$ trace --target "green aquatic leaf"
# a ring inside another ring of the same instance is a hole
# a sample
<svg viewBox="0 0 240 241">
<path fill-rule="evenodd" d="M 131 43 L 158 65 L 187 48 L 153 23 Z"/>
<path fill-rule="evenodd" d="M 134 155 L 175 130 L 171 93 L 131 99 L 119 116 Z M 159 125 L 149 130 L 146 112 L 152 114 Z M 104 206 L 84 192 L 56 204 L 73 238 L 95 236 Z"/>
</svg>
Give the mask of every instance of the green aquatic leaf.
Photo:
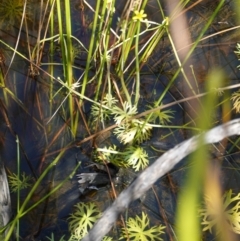
<svg viewBox="0 0 240 241">
<path fill-rule="evenodd" d="M 137 131 L 137 127 L 135 126 L 132 127 L 130 123 L 125 123 L 120 125 L 114 129 L 114 134 L 116 135 L 120 142 L 125 144 L 129 143 L 133 141 Z"/>
<path fill-rule="evenodd" d="M 98 162 L 105 163 L 111 163 L 119 167 L 127 167 L 129 166 L 127 162 L 126 163 L 122 157 L 122 154 L 117 150 L 117 146 L 115 145 L 110 146 L 97 149 L 97 153 L 95 159 Z"/>
<path fill-rule="evenodd" d="M 93 117 L 93 121 L 95 122 L 100 119 L 103 123 L 103 121 L 109 119 L 112 114 L 112 109 L 117 106 L 116 105 L 118 101 L 117 99 L 110 94 L 106 94 L 106 95 L 101 103 L 103 105 L 107 107 L 108 107 L 108 109 L 96 104 L 93 104 L 91 110 L 91 116 Z"/>
<path fill-rule="evenodd" d="M 149 124 L 141 120 L 134 119 L 127 123 L 125 123 L 120 125 L 114 129 L 114 133 L 120 141 L 121 142 L 125 144 L 130 143 L 134 141 L 137 143 L 141 143 L 144 141 L 149 139 L 151 135 L 152 126 Z"/>
<path fill-rule="evenodd" d="M 231 99 L 233 103 L 233 109 L 235 109 L 236 113 L 239 113 L 240 111 L 240 90 L 237 91 L 232 94 L 232 95 Z"/>
<path fill-rule="evenodd" d="M 114 115 L 114 119 L 116 123 L 116 124 L 120 125 L 121 122 L 126 121 L 127 121 L 132 117 L 137 114 L 137 108 L 136 106 L 132 106 L 130 103 L 126 102 L 124 102 L 123 107 L 123 109 L 120 108 L 116 106 L 112 108 L 112 114 Z"/>
<path fill-rule="evenodd" d="M 2 28 L 9 29 L 15 25 L 13 24 L 19 23 L 21 20 L 23 12 L 24 2 L 25 1 L 19 0 L 1 0 L 0 3 L 0 25 Z M 32 16 L 31 11 L 32 13 L 32 8 L 30 12 L 30 6 L 31 5 L 27 4 L 25 16 L 26 18 L 26 20 L 30 20 L 30 16 Z"/>
<path fill-rule="evenodd" d="M 148 216 L 143 211 L 142 213 L 142 217 L 137 216 L 134 218 L 129 218 L 127 222 L 126 223 L 126 229 L 122 227 L 122 235 L 120 239 L 124 239 L 128 237 L 130 241 L 150 241 L 161 240 L 163 239 L 159 236 L 164 233 L 165 226 L 160 225 L 149 228 L 149 224 L 150 222 Z"/>
<path fill-rule="evenodd" d="M 15 174 L 13 172 L 13 174 L 8 176 L 9 182 L 9 184 L 11 192 L 17 192 L 19 190 L 25 189 L 31 186 L 32 178 L 30 176 L 26 176 L 26 174 L 24 173 L 22 173 L 21 177 L 19 177 Z"/>
<path fill-rule="evenodd" d="M 151 133 L 152 127 L 150 124 L 145 122 L 144 120 L 140 119 L 138 120 L 134 119 L 133 121 L 132 119 L 132 124 L 136 126 L 137 126 L 137 131 L 135 137 L 136 144 L 137 143 L 142 143 L 142 142 L 147 140 L 151 137 Z"/>
<path fill-rule="evenodd" d="M 93 224 L 97 221 L 101 214 L 96 204 L 92 203 L 83 203 L 81 202 L 75 205 L 76 209 L 74 213 L 70 215 L 69 220 L 69 228 L 72 234 L 73 238 L 80 239 L 84 237 L 88 232 L 88 230 L 92 228 Z"/>
<path fill-rule="evenodd" d="M 169 123 L 171 123 L 171 119 L 173 118 L 174 111 L 173 111 L 170 109 L 166 110 L 157 110 L 151 113 L 150 123 L 151 122 L 156 123 L 157 120 L 159 120 L 159 123 L 163 125 Z M 150 109 L 158 107 L 158 106 L 155 102 L 153 106 L 154 107 L 149 106 L 147 106 L 151 108 Z"/>
<path fill-rule="evenodd" d="M 238 42 L 236 48 L 238 50 L 233 52 L 237 54 L 236 55 L 240 58 L 240 44 Z"/>
<path fill-rule="evenodd" d="M 148 155 L 144 149 L 140 147 L 136 147 L 132 146 L 128 148 L 126 152 L 124 152 L 125 160 L 131 167 L 137 171 L 141 170 L 148 166 L 149 162 L 148 157 Z"/>
</svg>

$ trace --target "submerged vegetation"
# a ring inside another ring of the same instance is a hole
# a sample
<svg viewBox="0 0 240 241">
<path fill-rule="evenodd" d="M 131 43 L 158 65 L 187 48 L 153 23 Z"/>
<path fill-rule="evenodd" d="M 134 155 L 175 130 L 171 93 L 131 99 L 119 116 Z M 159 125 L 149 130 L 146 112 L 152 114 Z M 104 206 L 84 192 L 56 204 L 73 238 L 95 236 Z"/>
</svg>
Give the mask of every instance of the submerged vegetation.
<svg viewBox="0 0 240 241">
<path fill-rule="evenodd" d="M 88 232 L 89 231 L 100 216 L 100 212 L 97 207 L 94 203 L 79 203 L 75 205 L 76 211 L 72 214 L 70 216 L 69 224 L 69 228 L 72 234 L 71 238 L 74 239 L 78 240 L 83 238 Z"/>
<path fill-rule="evenodd" d="M 151 227 L 150 229 L 148 228 L 149 224 L 149 219 L 147 215 L 143 212 L 142 213 L 142 217 L 137 216 L 134 218 L 129 218 L 126 223 L 127 227 L 125 230 L 123 227 L 123 234 L 121 239 L 127 238 L 130 240 L 134 241 L 141 240 L 141 241 L 146 240 L 152 240 L 150 241 L 158 240 L 162 240 L 161 235 L 164 231 L 165 227 L 160 225 L 160 226 L 156 227 L 158 226 Z"/>
<path fill-rule="evenodd" d="M 26 174 L 24 173 L 22 173 L 21 177 L 18 177 L 14 172 L 13 174 L 8 176 L 10 189 L 13 192 L 18 192 L 16 191 L 21 190 L 27 188 L 31 186 L 31 183 L 30 182 L 32 178 L 30 176 L 26 176 Z"/>
<path fill-rule="evenodd" d="M 0 3 L 0 26 L 3 28 L 8 29 L 12 27 L 18 25 L 16 24 L 20 23 L 23 15 L 24 5 L 24 1 L 22 0 L 2 0 Z M 30 20 L 29 16 L 30 14 L 29 7 L 26 7 L 25 11 L 25 15 L 28 20 Z"/>
<path fill-rule="evenodd" d="M 240 95 L 238 90 L 230 93 L 229 89 L 240 88 L 231 82 L 232 74 L 239 75 L 233 71 L 228 79 L 212 57 L 219 47 L 225 59 L 235 52 L 233 48 L 225 49 L 224 44 L 217 42 L 217 37 L 225 43 L 233 26 L 226 29 L 224 23 L 235 23 L 232 5 L 234 1 L 220 1 L 209 4 L 209 11 L 205 12 L 206 17 L 196 14 L 204 9 L 204 4 L 197 1 L 181 1 L 175 6 L 164 6 L 160 0 L 126 1 L 124 3 L 112 0 L 81 1 L 55 0 L 44 1 L 2 0 L 0 4 L 0 32 L 6 27 L 15 44 L 9 42 L 5 35 L 0 39 L 1 55 L 0 63 L 1 117 L 6 124 L 3 128 L 7 141 L 4 145 L 6 150 L 17 150 L 14 158 L 19 162 L 10 165 L 16 173 L 9 175 L 9 183 L 12 191 L 17 193 L 16 215 L 8 227 L 6 241 L 10 239 L 13 232 L 17 230 L 17 241 L 21 236 L 36 237 L 36 241 L 47 237 L 50 240 L 82 240 L 100 217 L 106 208 L 118 196 L 122 186 L 128 186 L 138 173 L 144 171 L 160 154 L 181 141 L 203 132 L 218 124 L 225 123 L 235 117 L 232 108 L 239 114 L 240 108 Z M 229 161 L 225 162 L 224 155 L 232 156 L 239 151 L 238 138 L 230 138 L 225 141 L 206 149 L 199 141 L 199 151 L 191 157 L 188 164 L 183 164 L 157 182 L 136 207 L 130 207 L 109 234 L 101 240 L 173 240 L 188 241 L 187 233 L 190 226 L 191 237 L 200 240 L 206 230 L 219 235 L 219 221 L 224 215 L 231 230 L 239 234 L 239 195 L 232 197 L 232 183 L 227 186 L 225 194 L 221 197 L 222 209 L 214 210 L 214 203 L 221 203 L 216 197 L 212 201 L 206 196 L 205 207 L 198 208 L 202 202 L 201 195 L 212 190 L 222 190 L 219 180 L 214 188 L 210 184 L 214 182 L 205 175 L 211 168 L 210 163 L 216 161 L 219 169 L 224 165 L 230 164 L 232 172 L 238 172 L 238 165 Z M 77 182 L 74 176 L 76 171 L 85 171 L 91 177 L 93 165 L 97 170 L 101 180 L 107 176 L 110 186 L 105 187 L 105 196 L 96 196 L 97 185 L 91 178 L 86 181 L 86 190 L 92 184 L 88 191 L 89 195 L 72 198 L 72 193 L 68 192 L 75 185 L 74 193 L 78 193 Z M 40 222 L 33 225 L 32 234 L 21 230 L 21 222 L 27 222 L 25 218 L 38 208 L 43 209 Z M 74 208 L 72 214 L 64 212 L 68 203 Z M 28 187 L 29 191 L 26 198 L 22 199 L 21 192 Z M 112 163 L 118 172 L 117 176 L 109 170 Z M 181 188 L 186 191 L 181 190 L 175 205 L 176 191 Z M 18 143 L 17 148 L 10 146 L 12 139 Z M 237 47 L 235 54 L 239 56 L 240 44 L 234 43 Z M 12 36 L 11 29 L 17 29 L 18 34 Z M 58 224 L 62 232 L 55 232 Z M 185 171 L 190 169 L 185 182 Z M 57 203 L 63 203 L 63 212 Z M 51 235 L 44 233 L 49 227 Z M 3 58 L 10 52 L 11 56 L 7 59 Z M 59 219 L 58 212 L 65 215 Z M 203 226 L 203 232 L 199 229 L 201 222 Z M 36 23 L 32 16 L 39 18 Z M 15 72 L 19 62 L 21 67 Z M 28 170 L 27 174 L 19 169 Z M 229 168 L 222 168 L 222 173 Z M 104 205 L 100 205 L 103 199 Z"/>
</svg>

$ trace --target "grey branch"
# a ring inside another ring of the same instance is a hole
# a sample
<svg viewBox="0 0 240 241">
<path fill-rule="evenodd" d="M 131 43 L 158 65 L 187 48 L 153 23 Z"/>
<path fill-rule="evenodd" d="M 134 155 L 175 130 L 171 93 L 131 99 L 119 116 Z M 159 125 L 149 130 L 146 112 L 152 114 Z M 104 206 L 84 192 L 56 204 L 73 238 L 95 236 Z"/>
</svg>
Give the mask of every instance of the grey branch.
<svg viewBox="0 0 240 241">
<path fill-rule="evenodd" d="M 168 172 L 179 162 L 185 157 L 197 149 L 199 141 L 200 135 L 198 135 L 179 144 L 172 149 L 167 152 L 157 159 L 154 163 L 141 173 L 138 177 L 127 189 L 122 192 L 114 202 L 111 207 L 108 208 L 90 231 L 88 235 L 83 238 L 82 241 L 100 241 L 104 235 L 108 233 L 116 220 L 119 214 L 125 210 L 131 202 L 137 199 L 143 195 L 157 180 Z M 209 144 L 218 142 L 227 137 L 240 134 L 240 119 L 236 119 L 227 123 L 214 128 L 202 134 L 203 138 L 204 144 Z"/>
</svg>

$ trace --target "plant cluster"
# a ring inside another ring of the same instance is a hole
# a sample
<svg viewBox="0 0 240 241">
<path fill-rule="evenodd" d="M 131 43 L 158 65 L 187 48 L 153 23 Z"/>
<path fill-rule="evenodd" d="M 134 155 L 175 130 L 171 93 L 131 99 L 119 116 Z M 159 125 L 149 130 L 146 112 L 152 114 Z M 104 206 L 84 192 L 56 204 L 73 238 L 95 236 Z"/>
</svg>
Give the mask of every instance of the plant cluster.
<svg viewBox="0 0 240 241">
<path fill-rule="evenodd" d="M 110 162 L 118 166 L 130 166 L 136 171 L 142 170 L 147 167 L 149 163 L 148 156 L 147 152 L 141 147 L 138 145 L 147 140 L 150 139 L 153 126 L 151 123 L 147 122 L 147 119 L 137 119 L 133 117 L 137 114 L 137 106 L 132 106 L 129 102 L 124 102 L 122 108 L 118 107 L 116 99 L 108 96 L 104 98 L 102 106 L 93 105 L 92 110 L 92 115 L 94 118 L 94 120 L 100 119 L 102 123 L 110 119 L 111 116 L 113 116 L 114 121 L 117 125 L 113 132 L 116 136 L 118 140 L 126 146 L 124 149 L 119 150 L 118 151 L 116 145 L 97 149 L 100 153 L 96 156 L 98 161 L 102 160 L 103 161 Z M 158 111 L 151 113 L 154 115 L 150 115 L 150 121 L 155 122 L 158 117 L 160 121 L 163 124 L 170 121 L 173 112 L 170 109 L 165 111 Z M 107 106 L 107 108 L 103 107 Z"/>
<path fill-rule="evenodd" d="M 127 238 L 132 241 L 143 241 L 150 240 L 148 241 L 162 240 L 161 236 L 164 232 L 165 227 L 161 225 L 157 226 L 150 227 L 150 221 L 146 213 L 142 212 L 142 216 L 137 216 L 134 218 L 128 218 L 126 225 L 126 229 L 122 227 L 122 234 L 119 240 Z M 69 240 L 79 240 L 85 236 L 90 228 L 91 228 L 101 214 L 97 207 L 94 203 L 78 203 L 75 207 L 76 209 L 74 213 L 70 215 L 69 222 L 69 228 L 72 234 Z M 104 237 L 102 241 L 109 241 L 114 240 L 110 237 Z"/>
</svg>

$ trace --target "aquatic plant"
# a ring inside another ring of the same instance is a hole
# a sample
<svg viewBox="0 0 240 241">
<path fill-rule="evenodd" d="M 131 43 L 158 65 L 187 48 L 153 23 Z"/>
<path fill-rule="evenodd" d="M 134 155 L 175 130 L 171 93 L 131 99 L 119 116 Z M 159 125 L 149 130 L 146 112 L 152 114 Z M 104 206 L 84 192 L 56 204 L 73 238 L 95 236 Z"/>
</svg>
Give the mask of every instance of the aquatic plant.
<svg viewBox="0 0 240 241">
<path fill-rule="evenodd" d="M 101 105 L 97 105 L 96 103 L 93 104 L 91 108 L 91 115 L 93 119 L 94 123 L 95 122 L 99 120 L 103 123 L 105 121 L 109 119 L 112 115 L 112 109 L 115 108 L 118 101 L 112 94 L 107 93 L 104 97 L 102 101 L 101 100 Z M 102 106 L 106 106 L 105 108 Z"/>
<path fill-rule="evenodd" d="M 147 152 L 142 148 L 138 146 L 129 146 L 125 152 L 124 153 L 124 158 L 126 162 L 130 166 L 136 171 L 142 170 L 143 169 L 147 167 L 149 163 L 148 156 Z"/>
<path fill-rule="evenodd" d="M 122 124 L 120 123 L 124 121 L 126 122 L 135 115 L 137 114 L 137 108 L 136 106 L 132 106 L 132 104 L 126 101 L 123 104 L 123 108 L 121 108 L 117 106 L 113 107 L 112 112 L 114 116 L 114 119 L 117 125 Z"/>
<path fill-rule="evenodd" d="M 121 142 L 125 144 L 134 142 L 138 143 L 142 143 L 144 141 L 149 139 L 151 135 L 152 126 L 144 121 L 140 119 L 134 119 L 127 123 L 124 123 L 120 125 L 114 129 L 114 133 L 120 141 Z"/>
<path fill-rule="evenodd" d="M 115 145 L 111 146 L 102 148 L 98 148 L 97 151 L 98 154 L 96 158 L 97 161 L 111 163 L 119 167 L 126 167 L 124 168 L 130 167 L 137 171 L 141 170 L 147 167 L 149 163 L 148 156 L 147 152 L 142 148 L 138 146 L 130 146 L 123 150 L 117 150 L 117 147 Z"/>
<path fill-rule="evenodd" d="M 88 231 L 93 225 L 100 216 L 100 212 L 96 204 L 92 203 L 81 203 L 83 202 L 75 204 L 75 208 L 76 210 L 70 215 L 69 220 L 69 227 L 70 231 L 72 234 L 72 238 L 80 239 L 84 237 L 88 232 Z"/>
<path fill-rule="evenodd" d="M 6 26 L 4 27 L 8 28 L 12 27 L 15 24 L 17 23 L 18 24 L 21 20 L 23 12 L 24 2 L 23 0 L 1 0 L 0 5 L 0 26 Z M 29 19 L 29 13 L 27 13 L 26 17 Z"/>
<path fill-rule="evenodd" d="M 25 189 L 31 186 L 31 184 L 32 178 L 30 176 L 26 176 L 26 174 L 24 173 L 22 173 L 21 178 L 19 177 L 14 173 L 8 176 L 10 189 L 13 192 L 17 192 L 19 190 Z"/>
<path fill-rule="evenodd" d="M 159 236 L 164 233 L 165 226 L 160 225 L 149 228 L 149 225 L 150 221 L 147 215 L 143 212 L 142 211 L 142 216 L 137 216 L 134 218 L 129 218 L 126 223 L 127 228 L 126 229 L 122 228 L 122 235 L 120 239 L 118 240 L 121 240 L 127 238 L 132 241 L 144 241 L 148 240 L 149 241 L 161 240 L 163 239 Z"/>
<path fill-rule="evenodd" d="M 236 49 L 238 50 L 234 51 L 234 52 L 240 60 L 240 43 L 237 43 Z M 240 68 L 240 65 L 237 67 Z"/>
<path fill-rule="evenodd" d="M 218 212 L 220 211 L 216 208 L 215 202 L 209 198 L 205 197 L 206 208 L 203 208 L 199 210 L 200 216 L 202 217 L 202 221 L 201 223 L 203 227 L 203 231 L 207 231 L 208 230 L 212 233 L 213 226 L 214 227 L 216 227 L 220 220 L 224 218 L 226 222 L 225 223 L 229 228 L 232 231 L 236 233 L 240 234 L 240 193 L 236 194 L 235 196 L 230 188 L 223 196 L 222 199 L 222 212 Z M 219 233 L 222 231 L 218 229 L 217 228 L 216 232 Z"/>
<path fill-rule="evenodd" d="M 101 148 L 97 148 L 96 156 L 95 160 L 98 162 L 105 163 L 111 163 L 117 166 L 118 167 L 125 167 L 125 168 L 129 167 L 129 166 L 128 162 L 125 161 L 123 157 L 124 153 L 119 151 L 116 145 L 109 145 L 111 146 Z"/>
<path fill-rule="evenodd" d="M 239 113 L 240 111 L 240 90 L 237 91 L 232 94 L 232 95 L 231 99 L 233 103 L 233 110 L 234 108 L 237 113 Z"/>
<path fill-rule="evenodd" d="M 140 143 L 146 140 L 150 137 L 151 133 L 152 126 L 145 122 L 145 121 L 138 119 L 133 119 L 134 115 L 138 114 L 137 113 L 137 109 L 136 106 L 132 106 L 129 102 L 124 102 L 123 106 L 123 110 L 117 106 L 112 109 L 113 116 L 114 114 L 114 119 L 118 127 L 115 128 L 114 133 L 120 141 L 121 142 L 125 144 L 130 143 L 133 141 Z"/>
<path fill-rule="evenodd" d="M 240 111 L 240 90 L 233 92 L 231 98 L 231 99 L 233 103 L 233 108 L 238 114 Z M 238 42 L 236 47 L 237 49 L 237 50 L 233 52 L 237 55 L 239 61 L 240 59 L 240 45 Z M 240 68 L 240 65 L 237 67 Z"/>
<path fill-rule="evenodd" d="M 68 100 L 69 105 L 59 105 L 64 113 L 61 117 L 69 128 L 73 137 L 72 141 L 75 141 L 76 131 L 82 122 L 78 118 L 82 109 L 89 106 L 83 99 L 93 103 L 91 116 L 95 122 L 100 121 L 103 128 L 113 120 L 117 126 L 112 132 L 117 136 L 118 140 L 127 146 L 121 145 L 121 149 L 116 146 L 111 146 L 103 148 L 98 148 L 97 160 L 112 163 L 119 166 L 130 167 L 137 171 L 144 169 L 148 164 L 148 154 L 139 144 L 151 137 L 153 125 L 149 124 L 158 122 L 163 125 L 173 120 L 173 111 L 169 110 L 152 111 L 149 117 L 150 110 L 145 116 L 137 117 L 139 106 L 141 80 L 141 68 L 151 56 L 164 33 L 168 33 L 168 38 L 173 44 L 174 51 L 175 47 L 168 30 L 169 25 L 173 19 L 165 16 L 162 10 L 160 1 L 158 1 L 159 8 L 158 13 L 162 12 L 162 23 L 148 21 L 146 17 L 152 17 L 144 12 L 146 1 L 125 1 L 129 6 L 120 18 L 116 29 L 111 29 L 114 25 L 112 18 L 115 12 L 114 0 L 96 1 L 93 7 L 89 5 L 89 1 L 81 1 L 83 5 L 82 12 L 82 26 L 91 28 L 86 22 L 90 16 L 88 11 L 84 12 L 84 7 L 91 9 L 94 15 L 94 20 L 91 25 L 92 35 L 89 46 L 81 48 L 72 44 L 70 4 L 73 2 L 56 0 L 51 2 L 57 2 L 58 14 L 57 19 L 59 23 L 52 22 L 50 38 L 40 40 L 45 35 L 39 28 L 39 48 L 47 54 L 45 42 L 49 40 L 56 43 L 61 45 L 61 58 L 57 64 L 54 58 L 47 64 L 52 70 L 47 69 L 45 75 L 50 77 L 51 86 L 49 90 L 50 94 L 50 102 L 54 103 L 53 97 L 63 98 L 62 103 Z M 78 204 L 76 208 L 76 212 L 69 218 L 72 235 L 71 240 L 77 240 L 84 235 L 93 224 L 100 213 L 95 207 L 88 204 Z M 130 240 L 137 240 L 138 234 L 143 240 L 162 239 L 157 237 L 157 228 L 148 228 L 150 220 L 145 213 L 140 216 L 128 219 L 126 235 L 133 233 Z M 2 0 L 0 4 L 0 25 L 4 19 L 12 18 L 13 19 L 3 23 L 11 25 L 18 22 L 22 16 L 23 0 Z M 86 66 L 80 68 L 82 72 L 80 76 L 75 76 L 73 69 L 74 58 L 80 53 L 83 48 L 87 55 Z M 151 108 L 159 108 L 163 98 L 173 84 L 178 75 L 185 67 L 183 61 L 159 99 Z M 23 206 L 19 201 L 20 209 L 15 219 L 20 219 L 21 215 L 25 215 L 26 205 L 32 194 L 30 193 Z M 198 39 L 194 42 L 194 46 L 187 56 L 191 55 L 192 51 L 200 41 L 209 26 L 205 26 Z M 41 122 L 51 116 L 57 115 L 57 111 L 51 110 L 49 115 L 42 115 Z M 58 80 L 57 89 L 61 84 L 65 95 L 57 95 L 58 91 L 54 87 Z M 32 61 L 18 52 L 14 49 L 14 53 L 27 60 Z M 51 16 L 52 20 L 56 19 L 53 6 Z M 54 69 L 56 65 L 63 67 L 60 72 Z M 18 3 L 16 9 L 9 5 L 13 3 Z M 56 30 L 58 25 L 60 34 L 54 35 Z M 115 50 L 118 54 L 114 61 L 113 57 Z M 90 125 L 85 128 L 94 133 Z M 163 227 L 158 230 L 159 236 L 163 231 Z M 49 154 L 47 148 L 42 157 Z M 11 229 L 13 233 L 15 223 L 13 222 Z M 3 5 L 5 13 L 7 9 L 8 14 L 3 15 Z M 52 144 L 58 139 L 57 133 Z M 14 100 L 19 100 L 13 92 Z M 113 240 L 109 236 L 103 240 Z M 113 36 L 113 43 L 108 39 Z M 53 130 L 49 124 L 49 132 Z M 62 6 L 65 2 L 65 12 Z M 40 185 L 40 180 L 34 188 Z M 54 235 L 49 239 L 54 241 Z M 177 52 L 173 52 L 178 59 Z M 234 100 L 239 101 L 237 95 Z M 48 112 L 47 105 L 44 112 Z M 91 119 L 85 122 L 92 123 Z M 106 83 L 106 89 L 102 88 Z M 20 185 L 15 179 L 16 185 Z M 89 116 L 85 113 L 84 118 Z M 66 29 L 67 35 L 63 33 Z M 40 55 L 38 50 L 36 55 Z M 96 84 L 96 89 L 92 88 Z M 30 51 L 31 46 L 28 42 Z M 60 103 L 58 99 L 56 103 Z"/>
<path fill-rule="evenodd" d="M 173 118 L 174 111 L 173 111 L 170 109 L 166 110 L 159 110 L 155 111 L 150 114 L 150 118 L 149 121 L 155 123 L 158 119 L 159 123 L 163 125 L 167 123 L 170 123 L 172 118 Z M 159 105 L 158 104 L 156 101 L 153 106 L 154 107 L 148 106 L 150 109 L 155 108 Z"/>
</svg>

